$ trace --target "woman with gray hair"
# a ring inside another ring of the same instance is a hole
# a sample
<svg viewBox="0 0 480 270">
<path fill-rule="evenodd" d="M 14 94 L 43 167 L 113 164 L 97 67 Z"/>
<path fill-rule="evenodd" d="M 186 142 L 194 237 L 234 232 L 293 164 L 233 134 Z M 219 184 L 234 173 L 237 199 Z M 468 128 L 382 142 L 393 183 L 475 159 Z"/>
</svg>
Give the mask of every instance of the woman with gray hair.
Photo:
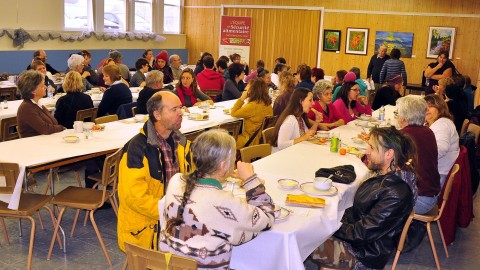
<svg viewBox="0 0 480 270">
<path fill-rule="evenodd" d="M 90 72 L 86 71 L 85 72 L 83 71 L 85 64 L 84 65 L 85 60 L 86 59 L 82 56 L 78 54 L 72 54 L 67 61 L 67 64 L 70 71 L 75 71 L 82 75 L 82 81 L 84 86 L 84 90 L 83 91 L 89 90 L 94 87 L 91 83 L 88 82 L 86 78 L 90 76 Z"/>
<path fill-rule="evenodd" d="M 437 204 L 437 197 L 441 189 L 440 182 L 440 177 L 438 167 L 438 150 L 435 135 L 432 130 L 424 125 L 425 121 L 425 114 L 427 110 L 427 102 L 421 96 L 413 95 L 408 95 L 397 100 L 398 118 L 398 123 L 401 128 L 401 132 L 409 136 L 415 143 L 417 150 L 417 162 L 422 166 L 417 166 L 416 171 L 418 176 L 417 180 L 418 196 L 414 207 L 415 213 L 424 214 L 431 210 Z"/>
<path fill-rule="evenodd" d="M 21 137 L 28 137 L 40 135 L 47 135 L 62 131 L 66 128 L 61 125 L 59 125 L 57 121 L 49 111 L 47 108 L 39 104 L 40 98 L 44 97 L 46 93 L 46 88 L 44 82 L 44 75 L 38 71 L 28 70 L 21 74 L 17 82 L 17 86 L 23 100 L 18 109 L 17 114 L 18 131 Z"/>
<path fill-rule="evenodd" d="M 196 168 L 194 172 L 185 175 L 177 174 L 170 179 L 165 197 L 164 220 L 161 221 L 161 230 L 159 245 L 160 250 L 192 258 L 198 261 L 198 269 L 228 269 L 233 245 L 240 245 L 252 239 L 262 231 L 268 230 L 272 227 L 274 220 L 273 210 L 274 206 L 270 197 L 265 191 L 265 187 L 255 173 L 251 164 L 242 162 L 237 162 L 238 177 L 244 180 L 240 184 L 246 191 L 246 199 L 236 198 L 230 190 L 224 190 L 222 186 L 226 178 L 233 174 L 236 148 L 234 139 L 225 130 L 213 129 L 203 133 L 195 139 L 192 146 L 193 160 Z"/>
<path fill-rule="evenodd" d="M 335 107 L 332 103 L 332 89 L 333 87 L 330 81 L 326 80 L 318 80 L 315 84 L 312 90 L 314 96 L 317 99 L 314 103 L 312 109 L 314 109 L 321 113 L 323 117 L 323 121 L 319 125 L 319 129 L 325 130 L 329 130 L 334 128 L 345 124 L 345 122 L 342 118 L 341 114 L 339 114 Z M 314 111 L 311 110 L 308 114 L 308 118 L 314 121 L 316 119 Z"/>
</svg>

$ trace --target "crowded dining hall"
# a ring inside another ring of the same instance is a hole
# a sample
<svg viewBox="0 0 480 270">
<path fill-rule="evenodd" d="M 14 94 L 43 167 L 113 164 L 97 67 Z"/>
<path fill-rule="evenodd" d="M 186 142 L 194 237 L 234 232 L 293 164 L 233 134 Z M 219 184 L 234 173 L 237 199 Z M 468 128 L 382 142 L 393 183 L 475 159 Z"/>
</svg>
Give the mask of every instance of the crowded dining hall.
<svg viewBox="0 0 480 270">
<path fill-rule="evenodd" d="M 480 58 L 473 47 L 480 42 L 480 3 L 474 0 L 405 2 L 363 1 L 361 5 L 337 1 L 286 1 L 126 0 L 58 0 L 52 1 L 16 0 L 1 1 L 0 60 L 0 232 L 0 269 L 226 269 L 249 270 L 394 269 L 475 269 L 480 262 L 476 251 L 480 228 L 474 217 L 480 215 L 476 194 L 480 180 L 478 148 L 480 133 Z"/>
</svg>

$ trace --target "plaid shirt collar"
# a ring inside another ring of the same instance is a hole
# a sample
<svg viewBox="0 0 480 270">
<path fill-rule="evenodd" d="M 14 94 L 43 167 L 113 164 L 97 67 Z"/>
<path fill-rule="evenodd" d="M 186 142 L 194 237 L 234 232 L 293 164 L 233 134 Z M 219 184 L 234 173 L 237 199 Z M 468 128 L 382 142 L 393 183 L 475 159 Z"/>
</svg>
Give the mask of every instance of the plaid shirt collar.
<svg viewBox="0 0 480 270">
<path fill-rule="evenodd" d="M 144 131 L 146 127 L 147 143 L 148 143 L 158 148 L 160 152 L 159 160 L 163 169 L 164 169 L 165 183 L 168 183 L 173 175 L 179 172 L 179 163 L 178 158 L 176 152 L 180 139 L 179 134 L 178 136 L 177 131 L 173 131 L 170 135 L 170 137 L 166 140 L 155 130 L 153 123 L 150 120 L 145 123 Z M 170 144 L 166 141 L 168 140 L 173 140 L 174 148 L 172 149 Z"/>
</svg>

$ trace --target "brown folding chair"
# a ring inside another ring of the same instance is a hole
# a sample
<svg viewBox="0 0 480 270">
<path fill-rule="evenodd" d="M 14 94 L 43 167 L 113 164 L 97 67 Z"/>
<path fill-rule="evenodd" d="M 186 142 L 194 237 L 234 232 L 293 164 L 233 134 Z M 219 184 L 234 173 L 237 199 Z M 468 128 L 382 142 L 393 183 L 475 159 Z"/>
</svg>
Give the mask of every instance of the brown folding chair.
<svg viewBox="0 0 480 270">
<path fill-rule="evenodd" d="M 470 119 L 465 119 L 462 125 L 460 134 L 458 135 L 463 136 L 467 131 L 467 127 L 470 121 L 468 120 Z"/>
<path fill-rule="evenodd" d="M 1 120 L 1 137 L 0 137 L 2 141 L 7 141 L 17 139 L 19 138 L 19 134 L 17 130 L 17 117 L 15 116 L 13 117 L 5 118 Z"/>
<path fill-rule="evenodd" d="M 97 114 L 98 108 L 89 108 L 91 109 L 86 109 L 77 111 L 76 117 L 76 121 L 90 122 L 94 122 L 96 118 Z"/>
<path fill-rule="evenodd" d="M 268 116 L 264 118 L 264 121 L 263 121 L 261 130 L 262 132 L 260 143 L 267 143 L 263 137 L 263 131 L 271 127 L 274 127 L 277 119 L 277 116 Z"/>
<path fill-rule="evenodd" d="M 273 140 L 273 136 L 275 131 L 275 127 L 270 127 L 262 131 L 262 138 L 264 143 L 269 144 Z"/>
<path fill-rule="evenodd" d="M 193 259 L 181 256 L 174 254 L 169 254 L 164 252 L 147 249 L 143 247 L 126 242 L 125 245 L 127 257 L 127 262 L 130 268 L 136 270 L 150 269 L 155 270 L 162 270 L 166 269 L 173 270 L 197 270 L 197 262 Z M 170 256 L 170 260 L 167 260 L 167 256 Z"/>
<path fill-rule="evenodd" d="M 440 269 L 440 266 L 431 230 L 431 222 L 437 222 L 438 227 L 441 237 L 444 249 L 447 257 L 449 256 L 443 233 L 440 222 L 440 220 L 449 197 L 452 186 L 455 176 L 458 172 L 460 168 L 459 164 L 454 164 L 450 172 L 450 176 L 445 184 L 446 184 L 443 195 L 443 200 L 439 209 L 437 205 L 431 210 L 425 214 L 415 214 L 413 218 L 416 220 L 424 222 L 427 224 L 427 231 L 431 247 L 434 257 L 437 269 Z"/>
<path fill-rule="evenodd" d="M 119 120 L 118 115 L 114 114 L 110 115 L 104 116 L 103 117 L 99 117 L 94 120 L 95 124 L 102 124 L 110 122 L 118 121 Z"/>
<path fill-rule="evenodd" d="M 397 249 L 393 264 L 391 269 L 394 270 L 395 270 L 400 255 L 403 250 L 405 242 L 408 232 L 410 225 L 413 219 L 415 213 L 414 210 L 412 210 L 403 228 L 399 241 L 397 248 Z"/>
<path fill-rule="evenodd" d="M 244 162 L 249 162 L 249 163 L 259 159 L 267 156 L 271 154 L 271 152 L 272 146 L 268 144 L 258 144 L 260 145 L 256 145 L 245 147 L 240 149 L 241 160 Z"/>
<path fill-rule="evenodd" d="M 231 122 L 222 124 L 218 126 L 219 128 L 227 130 L 229 133 L 235 140 L 235 142 L 238 138 L 242 124 L 243 121 L 242 120 L 238 120 L 238 121 Z"/>
<path fill-rule="evenodd" d="M 215 100 L 215 99 L 217 95 L 222 93 L 222 90 L 212 89 L 205 89 L 207 90 L 202 90 L 202 92 L 208 96 L 213 100 Z"/>
<path fill-rule="evenodd" d="M 7 88 L 0 88 L 0 99 L 12 101 L 16 100 L 16 94 L 17 88 L 15 87 L 11 87 Z"/>
<path fill-rule="evenodd" d="M 63 190 L 52 199 L 50 203 L 60 208 L 60 210 L 47 257 L 47 260 L 50 260 L 55 242 L 55 237 L 57 237 L 59 228 L 66 208 L 72 208 L 90 211 L 89 212 L 90 219 L 94 229 L 108 263 L 111 267 L 112 263 L 94 218 L 94 212 L 104 204 L 109 199 L 116 214 L 117 212 L 117 206 L 112 198 L 112 194 L 116 189 L 118 179 L 119 165 L 122 149 L 119 149 L 114 153 L 106 157 L 103 168 L 102 182 L 101 183 L 102 187 L 98 189 L 87 188 L 70 186 Z M 114 187 L 112 191 L 107 190 L 108 185 Z M 77 214 L 73 224 L 75 225 L 79 216 Z M 73 233 L 74 228 L 72 228 Z"/>
<path fill-rule="evenodd" d="M 137 113 L 137 107 L 135 106 L 136 107 L 132 107 L 131 110 L 133 116 L 135 116 Z"/>
<path fill-rule="evenodd" d="M 12 210 L 8 208 L 8 204 L 0 201 L 0 219 L 4 232 L 4 236 L 7 243 L 10 244 L 7 231 L 3 219 L 4 217 L 8 217 L 26 219 L 30 220 L 31 223 L 30 238 L 27 263 L 27 269 L 31 269 L 36 225 L 35 221 L 32 216 L 40 210 L 44 209 L 48 211 L 53 224 L 55 224 L 55 220 L 51 209 L 46 205 L 51 201 L 52 196 L 38 194 L 22 193 L 20 197 L 19 205 L 17 210 Z M 15 163 L 0 163 L 0 176 L 5 177 L 6 183 L 6 187 L 0 187 L 0 193 L 7 194 L 11 194 L 13 190 L 19 174 L 19 165 Z M 57 239 L 60 247 L 63 248 L 63 246 L 58 235 Z M 43 228 L 43 226 L 40 219 L 41 228 Z M 54 237 L 52 241 L 56 241 Z"/>
</svg>

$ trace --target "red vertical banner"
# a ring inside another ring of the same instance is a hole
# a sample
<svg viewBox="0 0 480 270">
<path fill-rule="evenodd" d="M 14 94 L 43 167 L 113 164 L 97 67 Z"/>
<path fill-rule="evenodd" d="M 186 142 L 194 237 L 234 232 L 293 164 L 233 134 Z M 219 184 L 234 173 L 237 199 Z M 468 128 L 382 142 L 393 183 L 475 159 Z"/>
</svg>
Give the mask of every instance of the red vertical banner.
<svg viewBox="0 0 480 270">
<path fill-rule="evenodd" d="M 243 61 L 248 63 L 249 59 L 249 54 L 251 41 L 251 37 L 252 17 L 222 16 L 221 20 L 220 35 L 220 44 L 219 55 L 230 55 L 234 53 L 237 53 L 241 55 Z"/>
</svg>

